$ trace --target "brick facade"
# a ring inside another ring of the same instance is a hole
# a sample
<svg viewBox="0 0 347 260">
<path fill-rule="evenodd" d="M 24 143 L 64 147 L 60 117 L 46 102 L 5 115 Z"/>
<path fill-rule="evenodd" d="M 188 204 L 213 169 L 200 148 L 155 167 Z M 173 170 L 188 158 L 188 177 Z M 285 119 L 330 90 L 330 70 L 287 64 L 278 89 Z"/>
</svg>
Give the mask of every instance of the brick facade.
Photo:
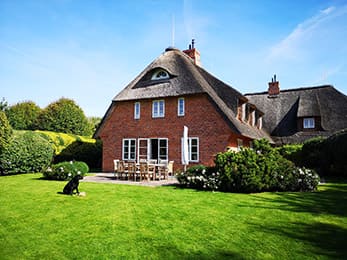
<svg viewBox="0 0 347 260">
<path fill-rule="evenodd" d="M 206 94 L 196 94 L 192 95 L 182 96 L 185 100 L 185 116 L 178 116 L 177 109 L 179 97 L 170 97 L 160 99 L 165 101 L 165 118 L 152 118 L 152 102 L 157 99 L 151 99 L 128 101 L 117 101 L 115 107 L 105 123 L 99 135 L 103 142 L 103 171 L 113 171 L 113 159 L 122 159 L 122 142 L 124 138 L 168 138 L 168 159 L 174 161 L 174 170 L 181 169 L 181 139 L 183 135 L 183 126 L 189 127 L 189 137 L 199 137 L 199 162 L 193 164 L 200 164 L 209 165 L 213 163 L 214 155 L 219 152 L 225 151 L 227 147 L 237 147 L 237 139 L 243 139 L 243 146 L 248 146 L 251 139 L 237 134 L 233 133 L 227 122 L 217 110 Z M 134 119 L 134 102 L 140 102 L 141 106 L 141 110 L 140 119 Z"/>
</svg>

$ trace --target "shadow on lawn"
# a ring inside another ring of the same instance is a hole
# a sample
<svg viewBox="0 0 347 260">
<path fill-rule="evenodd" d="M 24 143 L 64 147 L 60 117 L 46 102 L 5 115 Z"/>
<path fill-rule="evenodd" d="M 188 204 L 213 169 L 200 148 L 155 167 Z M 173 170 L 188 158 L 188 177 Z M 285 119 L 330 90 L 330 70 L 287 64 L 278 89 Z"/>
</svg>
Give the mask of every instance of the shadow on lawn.
<svg viewBox="0 0 347 260">
<path fill-rule="evenodd" d="M 347 184 L 326 184 L 321 191 L 314 192 L 282 193 L 276 193 L 271 198 L 255 195 L 254 199 L 259 201 L 253 207 L 274 209 L 283 211 L 300 212 L 305 212 L 318 215 L 331 215 L 344 218 L 347 217 Z M 334 224 L 317 222 L 309 223 L 288 223 L 285 225 L 279 222 L 269 226 L 265 225 L 254 225 L 259 231 L 277 234 L 286 236 L 302 242 L 311 246 L 311 252 L 316 255 L 323 255 L 330 258 L 343 259 L 347 259 L 347 248 L 346 243 L 347 233 L 347 229 L 343 227 Z"/>
<path fill-rule="evenodd" d="M 262 201 L 253 206 L 261 208 L 268 208 L 277 209 L 295 212 L 308 212 L 314 214 L 326 214 L 333 215 L 341 217 L 347 217 L 347 184 L 327 184 L 323 190 L 315 192 L 295 192 L 273 193 L 277 196 L 266 197 L 260 196 L 253 196 L 257 200 Z"/>
<path fill-rule="evenodd" d="M 310 246 L 305 246 L 305 250 L 309 250 L 312 255 L 319 256 L 323 256 L 327 257 L 331 259 L 346 259 L 347 255 L 346 239 L 347 233 L 347 229 L 341 227 L 336 225 L 324 223 L 316 222 L 311 224 L 303 223 L 289 223 L 285 226 L 264 226 L 254 225 L 254 228 L 259 230 L 259 231 L 271 234 L 277 234 L 281 236 L 285 236 L 294 239 L 300 243 L 303 243 Z M 309 252 L 301 252 L 306 254 Z"/>
</svg>

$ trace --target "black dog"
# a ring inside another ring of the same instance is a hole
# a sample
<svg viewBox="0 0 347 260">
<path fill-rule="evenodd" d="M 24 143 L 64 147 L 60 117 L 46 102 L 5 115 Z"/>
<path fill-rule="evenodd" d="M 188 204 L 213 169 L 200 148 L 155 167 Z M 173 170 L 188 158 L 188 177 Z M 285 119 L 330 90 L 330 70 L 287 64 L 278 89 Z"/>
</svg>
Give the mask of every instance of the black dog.
<svg viewBox="0 0 347 260">
<path fill-rule="evenodd" d="M 72 195 L 74 190 L 76 190 L 77 194 L 79 194 L 78 185 L 79 187 L 79 180 L 84 178 L 80 175 L 76 175 L 67 183 L 63 190 L 63 193 L 67 195 Z"/>
</svg>

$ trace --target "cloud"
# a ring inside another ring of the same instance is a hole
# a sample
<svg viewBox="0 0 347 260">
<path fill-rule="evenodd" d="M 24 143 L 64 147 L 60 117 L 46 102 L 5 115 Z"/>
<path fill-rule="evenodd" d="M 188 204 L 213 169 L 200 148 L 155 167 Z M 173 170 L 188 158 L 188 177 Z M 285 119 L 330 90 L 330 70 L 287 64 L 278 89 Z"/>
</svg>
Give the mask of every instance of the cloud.
<svg viewBox="0 0 347 260">
<path fill-rule="evenodd" d="M 285 60 L 299 60 L 305 58 L 305 52 L 310 51 L 307 47 L 316 45 L 313 41 L 318 35 L 322 29 L 327 27 L 330 21 L 346 14 L 347 14 L 347 6 L 343 6 L 338 8 L 334 6 L 329 7 L 320 11 L 314 16 L 307 19 L 301 23 L 297 25 L 295 29 L 286 37 L 278 43 L 271 47 L 267 60 L 271 62 L 278 59 Z"/>
</svg>

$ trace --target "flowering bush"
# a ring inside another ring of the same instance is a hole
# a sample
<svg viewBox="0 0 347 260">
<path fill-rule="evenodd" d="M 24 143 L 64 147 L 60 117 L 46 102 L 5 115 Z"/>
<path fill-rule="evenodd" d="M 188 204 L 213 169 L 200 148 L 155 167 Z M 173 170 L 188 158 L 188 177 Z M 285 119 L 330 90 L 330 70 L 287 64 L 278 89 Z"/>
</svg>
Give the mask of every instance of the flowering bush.
<svg viewBox="0 0 347 260">
<path fill-rule="evenodd" d="M 71 161 L 69 162 L 63 162 L 50 166 L 52 167 L 47 167 L 43 172 L 43 174 L 44 178 L 54 180 L 65 180 L 72 179 L 74 176 L 79 175 L 84 176 L 89 170 L 89 168 L 87 164 L 83 162 L 75 162 Z"/>
<path fill-rule="evenodd" d="M 319 182 L 319 177 L 313 170 L 297 167 L 291 162 L 281 156 L 278 151 L 274 149 L 267 143 L 262 140 L 254 143 L 254 150 L 250 149 L 243 149 L 239 152 L 227 152 L 217 154 L 215 160 L 215 167 L 193 166 L 185 173 L 178 174 L 177 178 L 182 186 L 199 189 L 212 190 L 217 190 L 229 192 L 244 192 L 248 193 L 252 192 L 275 191 L 312 191 L 316 189 Z"/>
</svg>

